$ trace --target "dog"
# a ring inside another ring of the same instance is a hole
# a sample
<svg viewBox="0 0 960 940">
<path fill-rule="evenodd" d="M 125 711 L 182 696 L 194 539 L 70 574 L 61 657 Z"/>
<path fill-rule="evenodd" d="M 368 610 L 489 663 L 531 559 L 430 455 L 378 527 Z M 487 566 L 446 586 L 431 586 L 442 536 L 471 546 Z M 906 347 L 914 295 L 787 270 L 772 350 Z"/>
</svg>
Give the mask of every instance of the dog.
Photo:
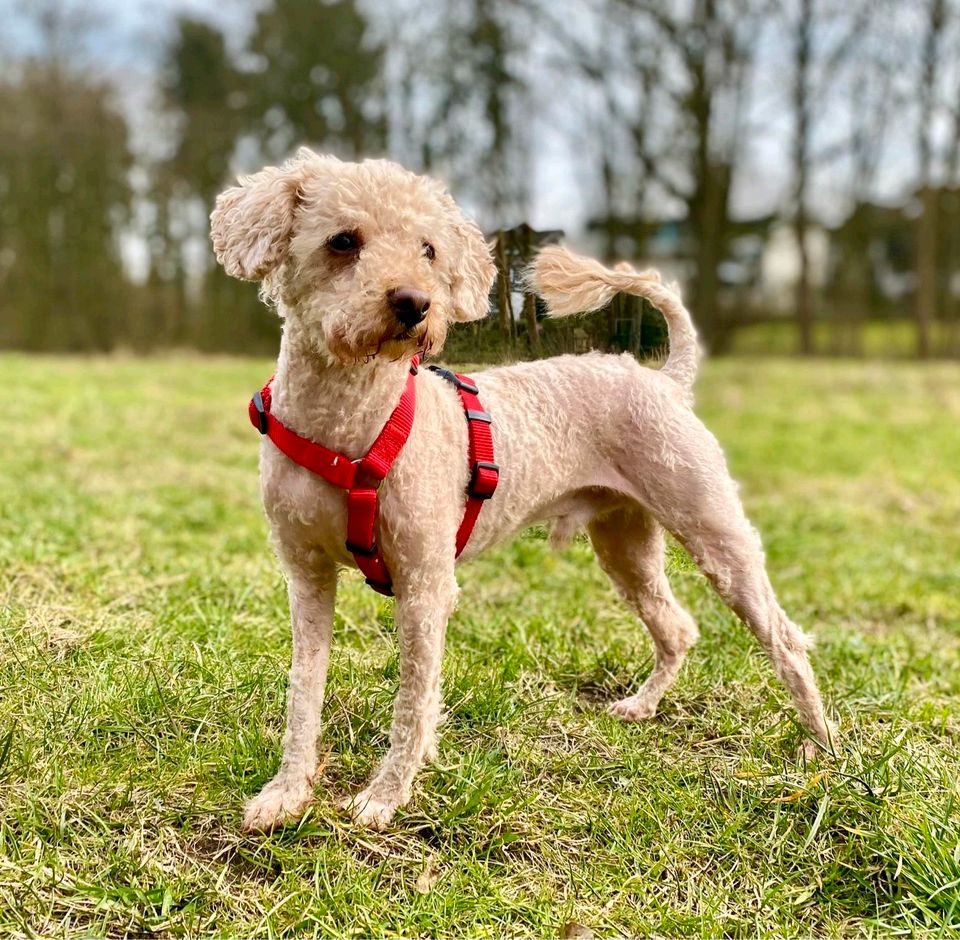
<svg viewBox="0 0 960 940">
<path fill-rule="evenodd" d="M 230 276 L 261 282 L 261 295 L 283 319 L 283 332 L 272 392 L 271 417 L 303 437 L 356 461 L 369 451 L 409 381 L 416 387 L 416 409 L 409 436 L 377 492 L 376 544 L 392 577 L 401 671 L 388 752 L 363 790 L 342 804 L 360 824 L 382 829 L 409 799 L 416 771 L 434 756 L 441 708 L 440 675 L 446 623 L 457 602 L 456 539 L 469 484 L 468 429 L 456 387 L 426 368 L 411 378 L 413 357 L 437 354 L 451 325 L 485 318 L 496 271 L 488 244 L 440 183 L 381 159 L 350 163 L 302 149 L 291 161 L 244 178 L 219 196 L 210 219 L 215 256 Z M 467 560 L 535 521 L 549 522 L 558 541 L 586 528 L 602 567 L 652 635 L 656 665 L 638 691 L 609 708 L 627 722 L 651 718 L 698 635 L 696 624 L 674 597 L 664 572 L 664 532 L 670 532 L 690 553 L 726 604 L 750 627 L 789 693 L 807 735 L 806 752 L 831 746 L 832 735 L 807 655 L 808 639 L 781 609 L 767 575 L 760 538 L 745 516 L 719 444 L 690 408 L 699 352 L 695 331 L 678 293 L 652 272 L 639 273 L 627 264 L 613 269 L 550 245 L 536 259 L 529 279 L 556 317 L 601 308 L 619 291 L 645 298 L 662 311 L 670 332 L 670 352 L 662 369 L 643 368 L 629 355 L 569 355 L 482 371 L 472 377 L 488 414 L 500 472 L 499 484 L 480 514 L 461 558 Z M 266 833 L 301 816 L 314 797 L 317 747 L 339 569 L 355 562 L 345 543 L 347 511 L 344 491 L 289 458 L 265 436 L 260 455 L 261 491 L 273 542 L 288 581 L 293 643 L 282 759 L 276 776 L 246 805 L 243 830 Z"/>
</svg>

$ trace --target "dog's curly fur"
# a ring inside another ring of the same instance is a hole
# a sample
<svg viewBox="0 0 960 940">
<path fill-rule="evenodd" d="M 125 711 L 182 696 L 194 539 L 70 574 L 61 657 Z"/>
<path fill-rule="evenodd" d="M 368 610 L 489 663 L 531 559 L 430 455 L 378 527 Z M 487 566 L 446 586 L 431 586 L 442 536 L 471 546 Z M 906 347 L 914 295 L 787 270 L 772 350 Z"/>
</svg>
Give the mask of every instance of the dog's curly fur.
<svg viewBox="0 0 960 940">
<path fill-rule="evenodd" d="M 721 449 L 689 407 L 697 356 L 695 332 L 676 290 L 624 264 L 612 270 L 556 246 L 542 250 L 529 278 L 557 316 L 600 307 L 618 290 L 645 297 L 662 310 L 670 328 L 672 350 L 663 370 L 642 369 L 630 355 L 567 356 L 475 373 L 482 399 L 489 412 L 502 479 L 462 556 L 466 560 L 536 519 L 550 521 L 558 539 L 586 526 L 604 569 L 651 631 L 656 651 L 654 670 L 636 694 L 610 706 L 613 713 L 629 721 L 651 718 L 697 636 L 696 625 L 675 599 L 664 573 L 664 529 L 678 538 L 763 645 L 813 740 L 827 745 L 830 733 L 806 653 L 807 638 L 780 608 L 766 574 L 760 539 L 745 517 Z M 450 323 L 485 317 L 495 269 L 484 238 L 439 184 L 384 161 L 349 163 L 303 150 L 287 164 L 246 177 L 219 197 L 210 221 L 216 256 L 230 275 L 263 282 L 262 292 L 285 321 L 273 397 L 273 414 L 295 431 L 355 459 L 367 452 L 399 398 L 412 355 L 439 352 Z M 447 620 L 456 603 L 455 542 L 468 480 L 466 423 L 456 390 L 434 374 L 419 372 L 417 412 L 410 437 L 382 486 L 377 539 L 394 580 L 402 673 L 388 753 L 366 788 L 346 803 L 356 820 L 382 827 L 410 797 L 415 771 L 433 754 L 440 709 L 440 665 Z M 282 761 L 277 775 L 247 806 L 244 829 L 265 832 L 301 815 L 313 797 L 320 713 L 331 639 L 337 569 L 353 563 L 344 545 L 346 521 L 345 493 L 287 459 L 265 437 L 261 453 L 262 495 L 277 553 L 287 574 L 293 630 L 293 653 Z M 401 287 L 427 293 L 431 301 L 424 320 L 412 327 L 400 323 L 386 295 Z"/>
</svg>

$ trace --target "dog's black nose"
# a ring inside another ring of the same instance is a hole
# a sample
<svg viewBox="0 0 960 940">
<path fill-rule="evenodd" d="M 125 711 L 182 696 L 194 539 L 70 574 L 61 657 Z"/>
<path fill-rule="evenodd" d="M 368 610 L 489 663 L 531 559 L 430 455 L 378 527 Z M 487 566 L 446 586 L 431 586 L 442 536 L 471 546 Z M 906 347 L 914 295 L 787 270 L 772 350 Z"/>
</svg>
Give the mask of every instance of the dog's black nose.
<svg viewBox="0 0 960 940">
<path fill-rule="evenodd" d="M 407 287 L 391 289 L 387 294 L 387 300 L 398 319 L 404 326 L 410 327 L 414 326 L 423 320 L 430 306 L 430 298 L 428 294 L 420 290 Z"/>
</svg>

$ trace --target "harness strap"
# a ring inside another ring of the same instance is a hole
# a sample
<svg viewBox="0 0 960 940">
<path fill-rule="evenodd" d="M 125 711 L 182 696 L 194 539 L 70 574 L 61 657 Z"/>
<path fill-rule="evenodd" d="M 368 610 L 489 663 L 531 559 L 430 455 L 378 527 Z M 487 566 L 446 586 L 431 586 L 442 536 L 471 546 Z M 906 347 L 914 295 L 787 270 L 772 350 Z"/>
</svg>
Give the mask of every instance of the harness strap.
<svg viewBox="0 0 960 940">
<path fill-rule="evenodd" d="M 366 455 L 359 459 L 348 458 L 292 431 L 270 414 L 273 376 L 252 398 L 248 410 L 251 423 L 291 460 L 347 492 L 347 521 L 346 546 L 369 585 L 381 594 L 392 596 L 392 580 L 375 538 L 378 509 L 378 489 L 409 437 L 416 409 L 416 389 L 414 380 L 419 364 L 416 356 L 412 362 L 404 391 L 397 405 Z M 471 474 L 465 510 L 456 538 L 456 556 L 460 555 L 469 540 L 484 502 L 494 494 L 499 478 L 499 466 L 495 463 L 490 417 L 481 404 L 476 386 L 469 377 L 431 366 L 432 370 L 455 385 L 462 400 L 469 431 L 469 455 Z"/>
<path fill-rule="evenodd" d="M 468 486 L 468 496 L 463 517 L 457 533 L 456 544 L 456 557 L 461 554 L 469 540 L 485 501 L 492 497 L 499 481 L 499 467 L 494 461 L 494 450 L 491 426 L 492 418 L 484 409 L 479 397 L 477 386 L 469 376 L 431 365 L 429 369 L 455 386 L 461 399 L 468 425 L 468 452 L 471 476 Z"/>
<path fill-rule="evenodd" d="M 292 431 L 271 415 L 273 376 L 265 386 L 253 396 L 249 405 L 248 412 L 252 424 L 264 435 L 268 436 L 277 448 L 294 462 L 340 488 L 347 489 L 352 486 L 356 470 L 356 463 L 348 458 Z"/>
<path fill-rule="evenodd" d="M 289 458 L 339 488 L 347 490 L 347 536 L 345 544 L 368 583 L 375 590 L 388 596 L 392 595 L 392 582 L 385 562 L 375 540 L 376 524 L 378 512 L 378 488 L 405 444 L 412 427 L 416 406 L 416 388 L 414 378 L 418 370 L 418 359 L 413 359 L 400 400 L 368 452 L 363 458 L 354 460 L 299 435 L 270 414 L 272 377 L 260 392 L 253 396 L 248 411 L 251 422 Z"/>
</svg>

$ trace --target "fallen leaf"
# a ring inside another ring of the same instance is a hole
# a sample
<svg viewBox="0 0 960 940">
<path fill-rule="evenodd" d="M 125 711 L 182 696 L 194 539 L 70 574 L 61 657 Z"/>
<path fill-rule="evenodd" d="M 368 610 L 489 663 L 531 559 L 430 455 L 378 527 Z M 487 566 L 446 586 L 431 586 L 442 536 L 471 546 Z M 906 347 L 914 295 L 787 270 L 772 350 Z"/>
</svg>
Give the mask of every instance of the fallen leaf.
<svg viewBox="0 0 960 940">
<path fill-rule="evenodd" d="M 787 795 L 775 798 L 769 801 L 772 803 L 785 803 L 796 802 L 809 792 L 818 783 L 828 775 L 826 771 L 820 771 L 809 780 L 805 786 Z"/>
<path fill-rule="evenodd" d="M 432 856 L 428 856 L 425 861 L 423 869 L 417 879 L 415 886 L 416 890 L 422 894 L 427 894 L 432 890 L 439 878 L 439 873 L 436 868 L 435 858 Z"/>
</svg>

